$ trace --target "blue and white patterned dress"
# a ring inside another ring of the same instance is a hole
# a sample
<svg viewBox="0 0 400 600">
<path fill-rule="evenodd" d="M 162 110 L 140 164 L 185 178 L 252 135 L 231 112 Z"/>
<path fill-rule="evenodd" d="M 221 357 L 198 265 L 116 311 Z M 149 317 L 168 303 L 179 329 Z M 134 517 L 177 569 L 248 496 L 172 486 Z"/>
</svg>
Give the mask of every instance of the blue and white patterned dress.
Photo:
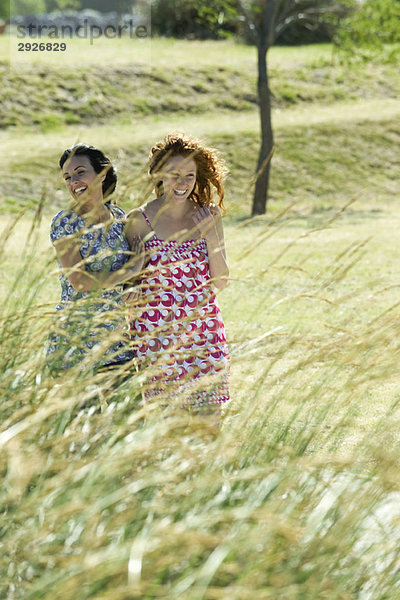
<svg viewBox="0 0 400 600">
<path fill-rule="evenodd" d="M 55 360 L 49 367 L 66 369 L 81 361 L 86 357 L 90 349 L 96 357 L 90 367 L 97 367 L 121 363 L 133 359 L 134 353 L 130 348 L 126 320 L 123 314 L 122 285 L 93 292 L 79 292 L 75 290 L 65 275 L 61 272 L 59 276 L 61 287 L 61 301 L 55 308 L 59 312 L 55 330 L 50 334 L 47 350 L 48 357 Z M 86 226 L 84 219 L 71 210 L 63 210 L 56 215 L 51 224 L 50 238 L 53 244 L 56 240 L 69 236 L 80 243 L 80 253 L 85 263 L 85 270 L 89 273 L 105 273 L 117 271 L 130 259 L 130 247 L 124 234 L 125 214 L 123 210 L 115 205 L 106 204 L 113 217 L 111 225 L 98 224 Z M 112 343 L 107 344 L 108 338 Z"/>
</svg>

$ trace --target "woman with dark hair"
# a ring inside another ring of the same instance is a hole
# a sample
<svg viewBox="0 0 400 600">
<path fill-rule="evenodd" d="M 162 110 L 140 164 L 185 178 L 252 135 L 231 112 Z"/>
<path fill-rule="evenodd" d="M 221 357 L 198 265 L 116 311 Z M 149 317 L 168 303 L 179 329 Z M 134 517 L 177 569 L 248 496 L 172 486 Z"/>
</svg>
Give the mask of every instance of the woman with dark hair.
<svg viewBox="0 0 400 600">
<path fill-rule="evenodd" d="M 83 369 L 121 364 L 133 358 L 133 352 L 129 346 L 123 309 L 122 291 L 124 283 L 139 273 L 143 264 L 143 244 L 138 236 L 132 237 L 130 246 L 125 236 L 125 212 L 107 199 L 116 188 L 117 174 L 109 159 L 98 149 L 82 143 L 64 151 L 59 162 L 67 188 L 72 198 L 70 207 L 59 212 L 52 221 L 50 236 L 56 252 L 60 270 L 61 300 L 56 309 L 60 311 L 57 330 L 51 334 L 47 352 L 53 356 L 52 367 L 64 369 L 86 359 Z"/>
<path fill-rule="evenodd" d="M 104 155 L 102 151 L 94 147 L 83 144 L 79 144 L 75 146 L 67 149 L 63 153 L 59 161 L 60 168 L 63 169 L 64 165 L 69 158 L 73 158 L 75 156 L 87 156 L 95 172 L 98 174 L 102 173 L 101 179 L 102 181 L 102 192 L 104 198 L 111 195 L 115 190 L 117 182 L 117 173 L 115 168 L 111 163 L 110 159 Z M 68 181 L 68 177 L 64 176 L 65 181 Z"/>
<path fill-rule="evenodd" d="M 137 289 L 142 293 L 132 307 L 131 328 L 135 339 L 138 365 L 145 368 L 151 379 L 144 397 L 148 399 L 157 396 L 163 402 L 194 408 L 213 407 L 212 413 L 219 413 L 215 408 L 229 401 L 228 369 L 229 359 L 224 327 L 215 292 L 227 284 L 229 270 L 227 265 L 221 214 L 224 196 L 223 179 L 227 170 L 218 153 L 198 140 L 182 135 L 170 135 L 152 148 L 149 159 L 149 172 L 155 191 L 155 198 L 128 214 L 127 236 L 139 235 L 145 242 L 146 266 Z M 216 206 L 213 201 L 214 191 L 218 198 Z"/>
</svg>

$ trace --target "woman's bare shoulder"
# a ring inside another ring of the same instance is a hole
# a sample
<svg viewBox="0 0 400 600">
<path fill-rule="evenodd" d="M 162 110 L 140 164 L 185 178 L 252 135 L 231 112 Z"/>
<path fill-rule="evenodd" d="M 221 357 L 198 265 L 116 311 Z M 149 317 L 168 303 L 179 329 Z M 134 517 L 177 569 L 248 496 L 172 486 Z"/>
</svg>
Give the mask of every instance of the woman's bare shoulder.
<svg viewBox="0 0 400 600">
<path fill-rule="evenodd" d="M 128 229 L 133 231 L 137 234 L 143 236 L 148 232 L 148 225 L 142 211 L 143 207 L 139 207 L 133 209 L 127 213 L 126 217 L 127 225 Z"/>
<path fill-rule="evenodd" d="M 159 216 L 160 204 L 159 199 L 155 198 L 140 206 L 130 211 L 127 216 L 127 222 L 129 230 L 135 232 L 143 237 L 149 233 L 149 231 L 153 231 L 150 224 Z"/>
</svg>

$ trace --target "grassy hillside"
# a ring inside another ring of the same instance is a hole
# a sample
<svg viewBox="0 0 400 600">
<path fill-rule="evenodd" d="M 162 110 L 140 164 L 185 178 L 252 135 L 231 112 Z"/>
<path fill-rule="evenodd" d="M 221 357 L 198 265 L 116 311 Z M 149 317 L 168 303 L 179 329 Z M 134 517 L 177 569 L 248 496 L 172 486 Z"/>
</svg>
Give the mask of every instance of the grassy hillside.
<svg viewBox="0 0 400 600">
<path fill-rule="evenodd" d="M 255 52 L 245 47 L 235 62 L 220 60 L 207 64 L 202 60 L 178 61 L 172 60 L 168 65 L 166 58 L 169 48 L 166 42 L 155 41 L 150 64 L 137 64 L 134 56 L 131 64 L 110 62 L 101 54 L 96 64 L 89 63 L 82 71 L 72 64 L 33 64 L 29 62 L 16 65 L 10 71 L 3 62 L 1 73 L 4 84 L 1 93 L 0 127 L 21 126 L 33 126 L 44 132 L 67 125 L 89 124 L 103 124 L 112 121 L 128 124 L 144 116 L 162 115 L 164 119 L 174 114 L 197 115 L 210 111 L 215 114 L 225 110 L 235 112 L 252 110 L 257 102 L 255 81 L 256 75 Z M 300 50 L 297 62 L 280 62 L 274 67 L 274 53 L 271 51 L 271 77 L 274 108 L 284 108 L 293 104 L 316 102 L 327 104 L 340 100 L 357 100 L 369 98 L 396 98 L 399 90 L 391 68 L 368 67 L 362 71 L 351 72 L 346 67 L 334 66 L 328 52 L 309 66 L 307 55 L 303 61 Z M 228 56 L 232 50 L 232 43 L 215 45 L 217 56 Z M 189 50 L 182 55 L 191 56 L 190 41 Z M 158 55 L 164 58 L 159 64 Z"/>
<path fill-rule="evenodd" d="M 238 216 L 250 213 L 251 184 L 258 152 L 259 126 L 256 93 L 256 66 L 254 49 L 229 42 L 215 43 L 152 41 L 151 54 L 132 55 L 128 43 L 120 40 L 119 53 L 115 53 L 115 47 L 100 41 L 94 58 L 88 51 L 84 66 L 76 67 L 80 40 L 75 40 L 77 47 L 71 45 L 71 53 L 56 59 L 40 55 L 26 58 L 22 64 L 1 65 L 4 84 L 1 90 L 0 143 L 9 150 L 0 168 L 0 192 L 4 199 L 2 213 L 37 204 L 42 193 L 48 194 L 49 212 L 61 204 L 57 200 L 59 185 L 56 163 L 61 150 L 79 139 L 104 146 L 120 166 L 121 180 L 129 189 L 122 188 L 123 203 L 140 202 L 142 168 L 151 144 L 170 130 L 184 130 L 205 137 L 226 155 L 231 172 L 228 188 L 231 213 Z M 277 48 L 271 51 L 270 63 L 276 143 L 271 192 L 271 209 L 292 200 L 325 206 L 336 203 L 338 191 L 342 188 L 345 196 L 364 186 L 364 174 L 374 168 L 374 176 L 384 180 L 388 164 L 396 168 L 394 147 L 398 137 L 396 96 L 399 90 L 399 77 L 391 68 L 368 65 L 364 69 L 352 70 L 338 64 L 327 46 L 295 49 Z M 334 175 L 330 183 L 325 176 L 326 160 L 330 163 Z M 311 197 L 314 189 L 319 189 L 318 200 Z"/>
<path fill-rule="evenodd" d="M 225 415 L 221 433 L 215 438 L 208 422 L 140 403 L 141 379 L 134 374 L 111 393 L 110 378 L 71 371 L 54 379 L 47 372 L 43 350 L 59 290 L 53 254 L 49 251 L 47 219 L 32 231 L 29 219 L 21 222 L 2 253 L 2 351 L 0 360 L 2 513 L 1 597 L 12 599 L 120 600 L 166 598 L 188 600 L 224 598 L 305 598 L 388 600 L 398 584 L 395 564 L 400 540 L 398 474 L 399 445 L 398 374 L 399 338 L 398 289 L 399 253 L 392 252 L 400 217 L 397 207 L 358 211 L 354 206 L 335 216 L 287 214 L 277 219 L 226 225 L 226 236 L 233 281 L 220 297 L 232 355 L 232 403 Z M 10 230 L 2 219 L 2 235 Z"/>
</svg>

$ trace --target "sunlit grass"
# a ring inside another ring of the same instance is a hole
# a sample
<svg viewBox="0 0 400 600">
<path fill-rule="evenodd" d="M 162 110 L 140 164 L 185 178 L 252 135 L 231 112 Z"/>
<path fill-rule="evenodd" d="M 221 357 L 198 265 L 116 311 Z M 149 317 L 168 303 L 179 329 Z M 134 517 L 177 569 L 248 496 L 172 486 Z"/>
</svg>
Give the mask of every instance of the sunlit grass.
<svg viewBox="0 0 400 600">
<path fill-rule="evenodd" d="M 29 242 L 30 218 L 17 223 L 2 256 L 3 271 L 18 280 L 14 301 L 5 305 L 2 287 L 3 327 L 0 379 L 1 392 L 2 545 L 0 588 L 2 597 L 28 599 L 61 597 L 67 599 L 183 598 L 187 599 L 346 598 L 380 600 L 396 596 L 398 581 L 399 510 L 398 473 L 399 450 L 398 359 L 400 350 L 397 299 L 398 261 L 388 240 L 395 239 L 400 212 L 386 209 L 375 215 L 372 233 L 368 211 L 357 212 L 354 204 L 314 226 L 311 216 L 305 219 L 292 210 L 278 218 L 264 217 L 252 223 L 227 221 L 226 235 L 233 280 L 220 297 L 232 353 L 232 400 L 217 436 L 207 418 L 171 413 L 153 403 L 145 406 L 140 401 L 141 378 L 135 373 L 114 391 L 110 391 L 110 376 L 83 374 L 77 368 L 52 379 L 46 371 L 43 350 L 58 292 L 54 260 L 47 238 L 46 217 Z"/>
<path fill-rule="evenodd" d="M 1 270 L 0 437 L 1 508 L 0 597 L 9 600 L 124 600 L 139 599 L 226 600 L 393 600 L 399 596 L 399 378 L 399 259 L 396 244 L 400 213 L 396 204 L 399 188 L 397 104 L 389 99 L 371 96 L 356 105 L 351 97 L 330 106 L 314 103 L 273 112 L 276 137 L 269 210 L 266 216 L 249 219 L 253 171 L 258 145 L 258 111 L 146 117 L 103 125 L 61 127 L 47 133 L 19 128 L 1 133 L 3 186 L 10 191 L 9 205 L 2 202 L 0 257 Z M 118 200 L 127 210 L 142 200 L 144 158 L 151 144 L 175 127 L 206 138 L 222 150 L 232 171 L 227 187 L 225 227 L 231 282 L 219 297 L 230 345 L 232 398 L 217 435 L 211 418 L 163 409 L 155 402 L 143 405 L 140 397 L 147 375 L 131 370 L 129 378 L 112 390 L 116 375 L 83 373 L 77 367 L 51 378 L 44 350 L 59 295 L 58 270 L 49 239 L 50 217 L 67 202 L 55 163 L 61 151 L 78 140 L 96 144 L 108 152 L 119 166 Z M 219 63 L 232 66 L 236 61 L 255 71 L 254 49 L 227 43 L 152 41 L 160 66 L 186 67 L 200 58 L 212 70 L 218 48 Z M 331 48 L 274 48 L 270 58 L 275 67 L 329 64 Z M 126 40 L 106 47 L 105 40 L 94 46 L 109 63 L 129 64 Z M 43 214 L 28 212 L 15 221 L 4 213 L 19 211 L 19 198 L 32 212 L 44 200 Z M 76 46 L 67 59 L 73 67 L 83 47 Z M 95 54 L 87 53 L 87 64 L 96 64 Z"/>
<path fill-rule="evenodd" d="M 275 213 L 294 202 L 301 213 L 318 212 L 338 207 L 351 197 L 358 198 L 378 209 L 383 202 L 391 202 L 398 191 L 399 164 L 396 151 L 399 134 L 397 123 L 398 109 L 396 103 L 375 101 L 370 103 L 336 105 L 330 109 L 289 110 L 274 114 L 276 147 L 272 163 L 269 210 Z M 167 123 L 148 120 L 133 125 L 67 129 L 47 135 L 9 131 L 0 136 L 0 141 L 8 150 L 0 167 L 5 199 L 0 209 L 1 213 L 19 210 L 23 206 L 33 209 L 44 191 L 54 189 L 48 199 L 54 211 L 65 204 L 66 196 L 57 165 L 57 158 L 63 149 L 79 141 L 103 147 L 118 167 L 120 178 L 118 201 L 128 210 L 143 202 L 143 167 L 150 145 L 171 131 L 188 131 L 214 145 L 224 154 L 231 173 L 227 181 L 227 193 L 226 202 L 229 215 L 245 217 L 251 212 L 253 172 L 259 145 L 257 115 L 243 113 L 235 121 L 233 132 L 229 115 L 220 114 L 217 129 L 215 117 L 173 119 Z M 30 156 L 30 147 L 35 147 L 35 157 Z M 107 138 L 107 147 L 102 146 Z"/>
<path fill-rule="evenodd" d="M 162 136 L 171 129 L 193 130 L 193 135 L 204 136 L 214 133 L 216 128 L 215 115 L 211 115 L 170 117 L 167 122 L 156 116 L 144 118 L 137 122 L 133 120 L 131 124 L 115 122 L 111 125 L 91 126 L 80 125 L 73 128 L 63 126 L 56 132 L 33 132 L 29 129 L 2 131 L 0 139 L 11 150 L 3 159 L 8 162 L 24 156 L 27 142 L 33 139 L 39 153 L 44 152 L 56 152 L 64 145 L 76 140 L 92 139 L 94 143 L 100 145 L 102 140 L 107 139 L 110 151 L 117 151 L 134 141 L 140 144 L 148 140 L 150 126 L 155 137 Z M 399 106 L 397 101 L 389 99 L 375 99 L 357 103 L 339 102 L 332 106 L 307 106 L 275 110 L 273 114 L 273 121 L 277 128 L 285 128 L 324 123 L 342 123 L 367 120 L 379 120 L 385 118 L 396 120 L 399 113 Z M 257 133 L 259 128 L 259 120 L 258 111 L 241 112 L 235 116 L 235 131 L 244 135 L 248 132 Z M 218 118 L 218 130 L 222 135 L 232 133 L 232 114 L 222 112 Z"/>
<path fill-rule="evenodd" d="M 61 151 L 79 141 L 91 143 L 103 148 L 119 166 L 122 181 L 130 186 L 123 200 L 128 208 L 140 202 L 140 189 L 137 185 L 149 147 L 170 131 L 187 131 L 222 149 L 232 173 L 226 189 L 231 200 L 230 214 L 247 216 L 251 209 L 252 182 L 259 148 L 259 116 L 256 101 L 256 64 L 254 48 L 229 41 L 208 43 L 159 39 L 149 41 L 153 50 L 151 64 L 136 63 L 127 40 L 99 40 L 95 62 L 88 56 L 84 66 L 77 69 L 76 54 L 61 73 L 50 57 L 48 65 L 25 65 L 9 70 L 4 63 L 0 66 L 5 82 L 2 91 L 0 146 L 6 149 L 0 167 L 1 213 L 17 212 L 23 207 L 34 208 L 43 192 L 59 185 L 55 159 Z M 365 175 L 380 185 L 375 195 L 378 203 L 394 194 L 398 165 L 395 154 L 398 137 L 398 74 L 392 68 L 373 65 L 351 70 L 329 59 L 331 47 L 314 45 L 300 48 L 273 47 L 270 58 L 273 110 L 272 115 L 276 147 L 273 159 L 270 209 L 279 212 L 284 205 L 293 200 L 317 211 L 344 202 L 364 185 Z M 62 204 L 62 194 L 58 190 L 52 199 L 54 209 Z M 82 40 L 74 40 L 77 52 L 82 52 Z M 3 51 L 8 42 L 5 37 L 0 42 Z M 324 173 L 327 164 L 330 175 Z"/>
</svg>

